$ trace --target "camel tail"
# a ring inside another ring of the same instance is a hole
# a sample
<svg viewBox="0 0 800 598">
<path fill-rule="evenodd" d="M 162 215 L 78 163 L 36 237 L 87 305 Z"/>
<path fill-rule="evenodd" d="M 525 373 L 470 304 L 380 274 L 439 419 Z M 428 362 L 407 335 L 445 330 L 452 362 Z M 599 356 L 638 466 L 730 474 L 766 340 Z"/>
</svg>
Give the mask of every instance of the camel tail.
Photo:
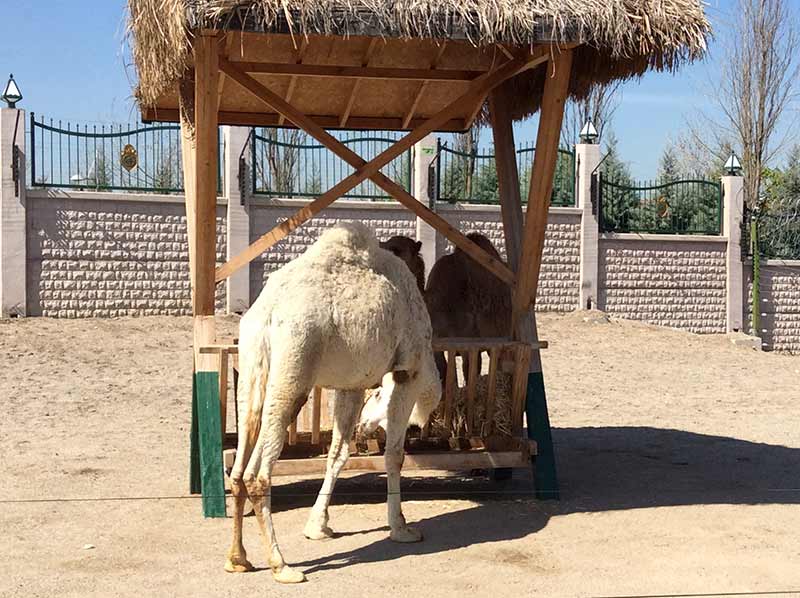
<svg viewBox="0 0 800 598">
<path fill-rule="evenodd" d="M 267 381 L 269 374 L 269 349 L 266 339 L 259 339 L 258 341 L 240 344 L 240 373 L 237 390 L 238 400 L 238 419 L 239 423 L 237 461 L 240 453 L 246 463 L 259 435 L 261 426 L 263 409 L 266 398 Z"/>
</svg>

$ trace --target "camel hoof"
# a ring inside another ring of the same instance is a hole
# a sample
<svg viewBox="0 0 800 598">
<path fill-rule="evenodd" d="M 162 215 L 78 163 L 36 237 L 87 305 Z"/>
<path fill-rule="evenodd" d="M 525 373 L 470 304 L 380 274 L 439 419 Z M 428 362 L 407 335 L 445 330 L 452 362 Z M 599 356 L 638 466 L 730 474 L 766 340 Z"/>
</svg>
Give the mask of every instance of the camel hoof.
<svg viewBox="0 0 800 598">
<path fill-rule="evenodd" d="M 405 526 L 400 528 L 391 530 L 390 535 L 390 539 L 395 542 L 402 543 L 412 543 L 421 541 L 423 538 L 422 532 L 410 526 Z"/>
<path fill-rule="evenodd" d="M 279 569 L 273 571 L 273 577 L 278 583 L 289 584 L 301 583 L 307 580 L 304 573 L 293 569 L 287 565 L 285 565 Z"/>
<path fill-rule="evenodd" d="M 233 558 L 230 557 L 226 559 L 224 570 L 230 573 L 242 573 L 252 571 L 254 569 L 252 565 L 248 560 L 241 558 Z"/>
<path fill-rule="evenodd" d="M 332 529 L 326 525 L 322 526 L 310 524 L 307 524 L 303 532 L 305 537 L 310 540 L 326 540 L 334 537 L 334 533 Z"/>
</svg>

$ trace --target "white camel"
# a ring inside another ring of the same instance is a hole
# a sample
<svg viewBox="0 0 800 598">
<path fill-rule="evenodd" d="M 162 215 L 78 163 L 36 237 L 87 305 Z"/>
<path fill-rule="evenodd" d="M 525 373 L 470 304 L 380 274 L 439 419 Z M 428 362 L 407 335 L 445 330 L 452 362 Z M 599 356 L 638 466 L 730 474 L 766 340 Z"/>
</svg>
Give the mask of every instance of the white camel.
<svg viewBox="0 0 800 598">
<path fill-rule="evenodd" d="M 407 525 L 401 510 L 400 479 L 405 434 L 409 421 L 422 426 L 439 401 L 441 388 L 431 348 L 431 326 L 429 316 L 413 275 L 400 259 L 380 248 L 372 231 L 358 223 L 340 225 L 323 234 L 303 255 L 271 275 L 259 297 L 240 322 L 239 345 L 240 354 L 238 447 L 231 477 L 235 506 L 233 542 L 224 568 L 230 573 L 251 570 L 242 541 L 242 522 L 245 500 L 249 495 L 259 524 L 273 578 L 282 583 L 304 582 L 305 575 L 287 565 L 278 546 L 271 518 L 270 489 L 272 468 L 283 447 L 287 426 L 300 410 L 314 385 L 335 390 L 332 438 L 324 481 L 303 533 L 312 540 L 333 536 L 328 524 L 328 508 L 334 484 L 347 459 L 349 446 L 363 402 L 365 389 L 381 384 L 381 392 L 364 407 L 360 421 L 367 431 L 383 424 L 386 434 L 385 459 L 388 493 L 387 501 L 391 540 L 399 542 L 417 542 L 422 533 Z"/>
</svg>

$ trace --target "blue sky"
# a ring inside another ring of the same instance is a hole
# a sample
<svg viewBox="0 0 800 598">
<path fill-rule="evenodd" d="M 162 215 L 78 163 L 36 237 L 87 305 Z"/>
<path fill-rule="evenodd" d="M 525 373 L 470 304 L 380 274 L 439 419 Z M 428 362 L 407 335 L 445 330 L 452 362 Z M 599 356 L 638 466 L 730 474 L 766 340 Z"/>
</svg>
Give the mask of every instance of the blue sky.
<svg viewBox="0 0 800 598">
<path fill-rule="evenodd" d="M 3 83 L 8 72 L 14 72 L 24 96 L 20 106 L 37 113 L 72 122 L 133 122 L 139 117 L 132 98 L 132 70 L 123 52 L 125 0 L 49 0 L 42 2 L 4 2 L 0 11 L 0 39 L 4 40 L 0 58 L 0 77 Z M 717 40 L 712 41 L 709 57 L 702 62 L 684 68 L 675 75 L 663 73 L 648 73 L 639 81 L 628 82 L 623 88 L 621 102 L 611 126 L 619 139 L 622 158 L 628 162 L 637 178 L 655 178 L 659 156 L 669 138 L 678 135 L 685 127 L 686 117 L 699 109 L 713 109 L 713 103 L 703 94 L 705 83 L 719 60 L 719 40 L 725 36 L 724 22 L 736 0 L 710 0 L 707 10 L 717 33 Z M 518 128 L 518 139 L 527 141 L 535 136 L 534 123 L 522 123 Z"/>
</svg>

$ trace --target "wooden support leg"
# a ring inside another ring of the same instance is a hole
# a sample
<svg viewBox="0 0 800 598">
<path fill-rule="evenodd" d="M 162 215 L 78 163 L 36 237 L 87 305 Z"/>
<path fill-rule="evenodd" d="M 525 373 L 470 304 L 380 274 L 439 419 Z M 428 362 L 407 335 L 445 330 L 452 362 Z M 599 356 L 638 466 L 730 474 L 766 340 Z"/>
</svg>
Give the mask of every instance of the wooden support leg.
<svg viewBox="0 0 800 598">
<path fill-rule="evenodd" d="M 193 472 L 197 471 L 198 460 L 203 503 L 203 514 L 208 517 L 225 517 L 224 475 L 222 457 L 223 424 L 221 420 L 219 375 L 214 356 L 198 353 L 198 346 L 215 343 L 214 300 L 214 274 L 216 255 L 217 131 L 218 46 L 216 34 L 202 32 L 194 39 L 194 73 L 193 84 L 190 76 L 180 84 L 182 140 L 190 265 L 195 356 L 194 363 L 192 436 L 196 442 L 192 456 Z M 196 491 L 196 475 L 192 480 L 192 490 Z"/>
<path fill-rule="evenodd" d="M 498 163 L 498 176 L 508 248 L 521 247 L 518 263 L 517 282 L 514 292 L 512 321 L 514 334 L 519 340 L 534 343 L 527 380 L 525 409 L 528 425 L 528 437 L 537 441 L 539 449 L 535 464 L 536 496 L 541 499 L 559 499 L 559 489 L 542 370 L 535 316 L 533 309 L 537 287 L 560 134 L 572 63 L 572 50 L 568 49 L 554 55 L 549 65 L 540 114 L 540 121 L 529 191 L 527 214 L 523 231 L 518 230 L 522 220 L 516 164 L 513 158 L 513 135 L 508 117 L 506 90 L 499 89 L 490 99 L 497 151 L 502 163 Z"/>
<path fill-rule="evenodd" d="M 573 56 L 572 50 L 566 50 L 555 57 L 551 76 L 546 79 L 543 97 L 538 134 L 530 185 L 519 275 L 513 299 L 513 313 L 512 318 L 521 334 L 525 334 L 525 327 L 532 339 L 538 340 L 534 310 L 546 228 L 564 109 L 567 96 Z M 537 348 L 531 356 L 526 397 L 526 413 L 528 424 L 528 436 L 538 443 L 538 453 L 535 465 L 536 487 L 537 498 L 558 500 L 560 496 L 551 431 L 544 384 L 540 352 Z"/>
</svg>

